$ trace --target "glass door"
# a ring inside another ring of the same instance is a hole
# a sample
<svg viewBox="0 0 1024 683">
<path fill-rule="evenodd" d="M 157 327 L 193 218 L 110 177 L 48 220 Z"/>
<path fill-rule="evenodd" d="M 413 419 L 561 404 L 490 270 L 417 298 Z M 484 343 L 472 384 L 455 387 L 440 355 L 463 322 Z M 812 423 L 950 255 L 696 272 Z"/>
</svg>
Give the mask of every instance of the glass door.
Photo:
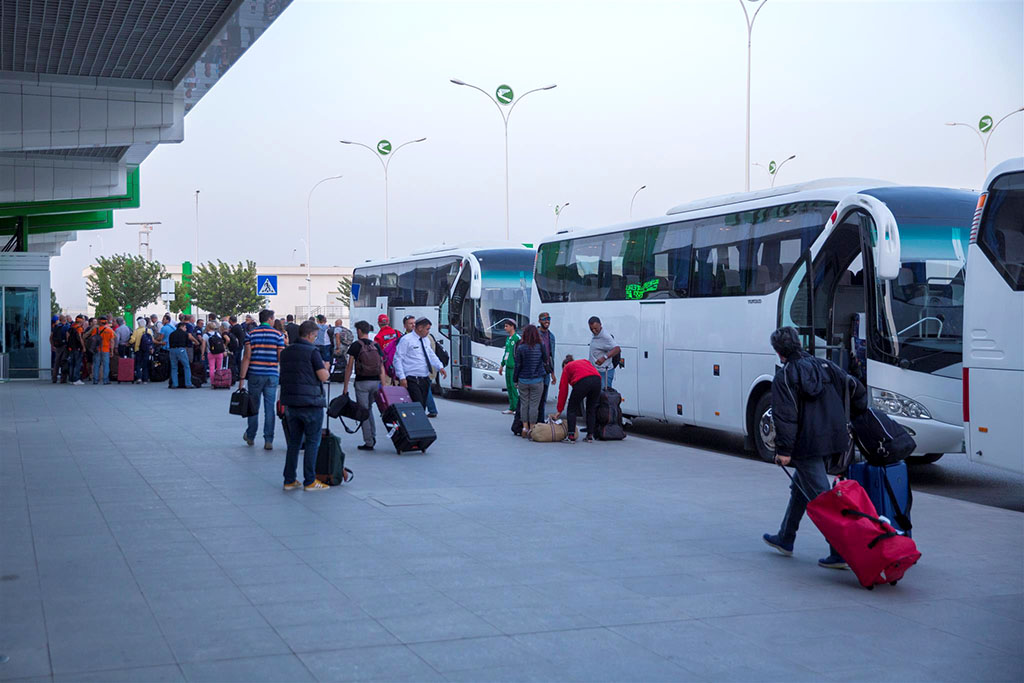
<svg viewBox="0 0 1024 683">
<path fill-rule="evenodd" d="M 39 375 L 39 288 L 15 287 L 3 287 L 3 351 L 9 355 L 10 378 L 36 379 Z"/>
</svg>

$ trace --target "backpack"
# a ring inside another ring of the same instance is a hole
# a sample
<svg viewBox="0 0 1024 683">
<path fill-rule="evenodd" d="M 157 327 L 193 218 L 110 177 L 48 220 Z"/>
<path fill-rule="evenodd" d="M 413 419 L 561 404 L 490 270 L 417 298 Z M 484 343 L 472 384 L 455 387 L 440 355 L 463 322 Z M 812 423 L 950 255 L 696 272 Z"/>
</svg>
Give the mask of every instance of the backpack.
<svg viewBox="0 0 1024 683">
<path fill-rule="evenodd" d="M 140 352 L 148 352 L 152 348 L 153 344 L 153 339 L 148 329 L 141 336 L 139 342 L 139 348 Z"/>
<path fill-rule="evenodd" d="M 63 348 L 67 345 L 68 333 L 68 327 L 64 325 L 56 325 L 52 334 L 53 344 L 55 348 Z"/>
<path fill-rule="evenodd" d="M 221 354 L 225 352 L 225 345 L 222 337 L 218 334 L 211 334 L 208 340 L 209 348 L 209 353 L 216 354 Z"/>
<path fill-rule="evenodd" d="M 383 349 L 385 369 L 387 373 L 390 377 L 395 378 L 395 372 L 393 366 L 394 358 L 399 338 L 395 338 Z"/>
<path fill-rule="evenodd" d="M 356 376 L 372 376 L 376 377 L 380 375 L 381 363 L 381 356 L 376 343 L 369 340 L 361 340 L 359 352 L 356 358 L 355 367 Z"/>
<path fill-rule="evenodd" d="M 97 353 L 101 349 L 102 337 L 100 333 L 100 328 L 96 328 L 90 332 L 87 342 L 87 350 L 91 353 Z"/>
<path fill-rule="evenodd" d="M 621 395 L 615 390 L 611 388 L 601 390 L 597 411 L 597 432 L 595 436 L 600 440 L 620 440 L 625 438 L 621 409 Z"/>
</svg>

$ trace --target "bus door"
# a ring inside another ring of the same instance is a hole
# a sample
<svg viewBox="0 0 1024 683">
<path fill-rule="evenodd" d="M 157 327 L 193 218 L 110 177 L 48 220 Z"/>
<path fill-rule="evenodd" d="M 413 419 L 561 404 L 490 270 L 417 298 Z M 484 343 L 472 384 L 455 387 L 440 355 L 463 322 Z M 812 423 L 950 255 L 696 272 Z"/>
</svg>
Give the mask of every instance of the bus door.
<svg viewBox="0 0 1024 683">
<path fill-rule="evenodd" d="M 439 331 L 450 340 L 450 365 L 449 372 L 452 389 L 472 389 L 472 379 L 473 359 L 471 346 L 472 340 L 472 328 L 475 319 L 474 300 L 469 297 L 471 282 L 471 268 L 468 261 L 463 261 L 461 270 L 452 288 L 450 296 L 446 298 L 441 307 L 441 318 L 444 323 Z"/>
<path fill-rule="evenodd" d="M 873 329 L 893 330 L 891 325 L 875 325 L 869 314 L 892 320 L 891 299 L 887 292 L 891 282 L 899 272 L 899 238 L 894 217 L 878 199 L 855 195 L 842 201 L 825 228 L 826 240 L 816 255 L 806 254 L 798 263 L 780 298 L 780 325 L 791 325 L 797 328 L 808 351 L 817 356 L 829 359 L 866 384 L 867 378 L 866 341 Z"/>
<path fill-rule="evenodd" d="M 665 375 L 664 358 L 664 336 L 665 300 L 640 301 L 640 335 L 639 335 L 637 391 L 639 415 L 664 420 L 665 412 L 664 379 Z"/>
</svg>

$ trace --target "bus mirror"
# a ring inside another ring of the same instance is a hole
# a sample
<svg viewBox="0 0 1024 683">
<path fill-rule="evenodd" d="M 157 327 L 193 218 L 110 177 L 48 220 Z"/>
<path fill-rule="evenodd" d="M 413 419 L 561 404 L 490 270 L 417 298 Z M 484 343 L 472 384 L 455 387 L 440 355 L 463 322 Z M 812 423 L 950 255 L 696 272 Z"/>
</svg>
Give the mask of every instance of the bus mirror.
<svg viewBox="0 0 1024 683">
<path fill-rule="evenodd" d="M 882 210 L 873 212 L 875 225 L 871 240 L 875 272 L 876 277 L 883 280 L 893 280 L 897 278 L 901 269 L 901 253 L 899 232 L 895 218 L 884 204 Z"/>
</svg>

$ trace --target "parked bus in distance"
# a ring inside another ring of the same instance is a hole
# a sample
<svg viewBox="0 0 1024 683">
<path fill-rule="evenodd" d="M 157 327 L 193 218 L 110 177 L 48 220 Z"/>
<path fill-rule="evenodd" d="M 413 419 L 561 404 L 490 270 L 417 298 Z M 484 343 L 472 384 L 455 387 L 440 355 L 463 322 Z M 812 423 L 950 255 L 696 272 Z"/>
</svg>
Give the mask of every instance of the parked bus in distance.
<svg viewBox="0 0 1024 683">
<path fill-rule="evenodd" d="M 917 460 L 935 461 L 946 452 L 963 452 L 961 385 L 963 289 L 969 226 L 978 194 L 961 190 L 895 186 L 875 180 L 831 179 L 692 202 L 670 210 L 666 216 L 599 229 L 557 234 L 540 242 L 534 277 L 533 308 L 550 311 L 559 353 L 585 357 L 589 340 L 588 317 L 597 315 L 621 348 L 624 365 L 615 372 L 614 386 L 625 397 L 624 414 L 742 434 L 764 460 L 774 459 L 774 426 L 771 416 L 770 387 L 778 360 L 768 343 L 771 332 L 782 324 L 797 327 L 809 352 L 833 360 L 869 385 L 871 405 L 891 415 L 915 435 Z"/>
<path fill-rule="evenodd" d="M 1024 472 L 1024 157 L 1003 162 L 991 172 L 978 201 L 968 247 L 969 265 L 965 296 L 964 324 L 967 340 L 964 352 L 963 379 L 963 416 L 968 457 L 973 461 L 1017 472 Z"/>
<path fill-rule="evenodd" d="M 505 390 L 505 381 L 498 373 L 507 335 L 502 324 L 505 319 L 514 319 L 517 328 L 527 325 L 535 250 L 513 243 L 498 242 L 439 246 L 413 252 L 410 256 L 366 263 L 354 268 L 353 283 L 352 322 L 367 320 L 378 330 L 378 314 L 386 314 L 395 330 L 403 331 L 402 320 L 407 315 L 429 318 L 433 323 L 432 334 L 449 354 L 448 378 L 437 380 L 442 393 L 452 390 Z"/>
</svg>

